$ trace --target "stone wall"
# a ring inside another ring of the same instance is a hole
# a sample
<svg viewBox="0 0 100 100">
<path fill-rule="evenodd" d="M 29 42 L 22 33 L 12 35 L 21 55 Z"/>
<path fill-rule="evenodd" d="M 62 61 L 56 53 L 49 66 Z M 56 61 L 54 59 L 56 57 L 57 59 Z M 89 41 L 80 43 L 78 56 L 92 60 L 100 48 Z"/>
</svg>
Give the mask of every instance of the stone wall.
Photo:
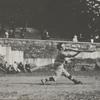
<svg viewBox="0 0 100 100">
<path fill-rule="evenodd" d="M 66 48 L 67 47 L 77 50 L 83 51 L 85 52 L 81 52 L 76 58 L 77 59 L 94 59 L 94 60 L 98 58 L 100 58 L 100 44 L 98 43 L 94 44 L 96 43 L 91 44 L 90 42 L 82 42 L 74 43 L 71 41 L 63 41 L 47 40 L 40 40 L 24 39 L 8 39 L 2 38 L 4 39 L 0 39 L 0 45 L 3 47 L 8 47 L 12 49 L 10 50 L 14 52 L 19 51 L 23 52 L 22 56 L 21 54 L 21 60 L 23 56 L 23 58 L 22 62 L 25 63 L 27 61 L 34 65 L 39 66 L 43 66 L 53 63 L 56 56 L 57 55 L 57 51 L 56 47 L 57 43 L 62 42 L 66 44 Z M 14 58 L 11 58 L 10 53 L 9 55 L 10 57 L 6 59 L 9 60 Z M 14 59 L 18 59 L 18 61 L 20 57 L 15 55 L 16 57 Z M 6 54 L 8 54 L 9 53 L 7 50 Z"/>
<path fill-rule="evenodd" d="M 1 44 L 4 48 L 4 46 L 8 47 L 12 47 L 10 48 L 14 51 L 15 50 L 24 51 L 24 58 L 54 58 L 56 54 L 57 50 L 56 49 L 56 45 L 57 43 L 56 42 L 39 40 L 25 39 L 0 39 L 0 46 Z"/>
</svg>

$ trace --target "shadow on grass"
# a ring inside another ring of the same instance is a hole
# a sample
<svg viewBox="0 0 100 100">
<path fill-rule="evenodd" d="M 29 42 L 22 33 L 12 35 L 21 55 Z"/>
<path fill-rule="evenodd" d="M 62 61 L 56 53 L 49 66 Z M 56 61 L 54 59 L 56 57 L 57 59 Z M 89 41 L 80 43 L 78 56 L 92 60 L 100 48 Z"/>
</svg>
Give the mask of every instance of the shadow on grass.
<svg viewBox="0 0 100 100">
<path fill-rule="evenodd" d="M 44 84 L 43 85 L 40 81 L 39 83 L 9 83 L 12 84 L 21 85 L 19 84 L 24 85 L 36 86 L 40 86 L 38 85 L 43 86 L 65 86 L 63 85 L 70 86 L 75 86 L 73 85 L 78 86 L 79 85 L 80 86 L 84 86 L 89 85 L 89 86 L 94 84 L 92 83 L 83 82 L 82 84 L 75 84 L 71 82 L 66 82 L 68 83 L 64 82 L 51 82 Z"/>
<path fill-rule="evenodd" d="M 73 83 L 57 83 L 59 82 L 55 83 L 56 82 L 52 83 L 53 82 L 49 83 L 51 82 L 44 84 L 41 83 L 41 82 L 39 83 L 9 83 L 12 84 L 16 84 L 21 85 L 19 84 L 26 85 L 32 85 L 30 86 L 37 85 L 42 85 L 42 86 L 49 85 L 54 86 L 67 85 L 76 85 Z"/>
</svg>

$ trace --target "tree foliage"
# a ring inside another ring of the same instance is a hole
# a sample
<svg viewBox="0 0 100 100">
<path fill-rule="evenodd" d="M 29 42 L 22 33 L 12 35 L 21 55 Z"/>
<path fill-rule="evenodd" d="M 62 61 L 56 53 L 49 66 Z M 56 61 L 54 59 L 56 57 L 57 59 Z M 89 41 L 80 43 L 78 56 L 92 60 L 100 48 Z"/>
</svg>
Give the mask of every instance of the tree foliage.
<svg viewBox="0 0 100 100">
<path fill-rule="evenodd" d="M 82 7 L 81 8 L 81 14 L 87 14 L 88 18 L 88 28 L 89 28 L 91 32 L 95 33 L 100 32 L 100 0 L 80 0 L 80 3 Z"/>
</svg>

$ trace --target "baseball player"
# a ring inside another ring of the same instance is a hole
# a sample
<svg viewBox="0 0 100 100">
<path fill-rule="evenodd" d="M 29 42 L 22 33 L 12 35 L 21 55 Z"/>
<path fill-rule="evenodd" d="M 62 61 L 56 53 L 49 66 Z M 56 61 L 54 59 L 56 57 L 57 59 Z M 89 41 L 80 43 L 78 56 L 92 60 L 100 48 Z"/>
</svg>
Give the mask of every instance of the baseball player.
<svg viewBox="0 0 100 100">
<path fill-rule="evenodd" d="M 66 49 L 65 44 L 61 43 L 60 42 L 57 46 L 58 52 L 58 54 L 55 60 L 54 65 L 55 71 L 55 75 L 41 80 L 41 81 L 43 85 L 47 83 L 46 82 L 50 81 L 54 81 L 54 82 L 61 76 L 65 76 L 63 77 L 67 78 L 73 82 L 75 83 L 73 84 L 82 84 L 82 82 L 75 79 L 71 76 L 72 75 L 68 73 L 68 72 L 64 67 L 65 61 L 68 63 L 72 61 L 70 60 L 74 58 L 74 57 L 80 53 L 80 51 L 77 51 Z"/>
</svg>

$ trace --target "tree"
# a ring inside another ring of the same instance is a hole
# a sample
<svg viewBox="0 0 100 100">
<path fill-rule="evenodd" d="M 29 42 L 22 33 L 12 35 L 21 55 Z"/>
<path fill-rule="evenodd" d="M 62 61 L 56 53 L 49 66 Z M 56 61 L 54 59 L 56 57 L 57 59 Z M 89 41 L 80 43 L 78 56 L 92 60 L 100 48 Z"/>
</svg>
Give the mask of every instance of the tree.
<svg viewBox="0 0 100 100">
<path fill-rule="evenodd" d="M 80 0 L 81 7 L 80 12 L 81 10 L 81 14 L 86 14 L 88 18 L 88 22 L 87 25 L 88 23 L 88 28 L 91 33 L 92 31 L 92 34 L 97 34 L 95 33 L 100 32 L 100 0 Z"/>
</svg>

